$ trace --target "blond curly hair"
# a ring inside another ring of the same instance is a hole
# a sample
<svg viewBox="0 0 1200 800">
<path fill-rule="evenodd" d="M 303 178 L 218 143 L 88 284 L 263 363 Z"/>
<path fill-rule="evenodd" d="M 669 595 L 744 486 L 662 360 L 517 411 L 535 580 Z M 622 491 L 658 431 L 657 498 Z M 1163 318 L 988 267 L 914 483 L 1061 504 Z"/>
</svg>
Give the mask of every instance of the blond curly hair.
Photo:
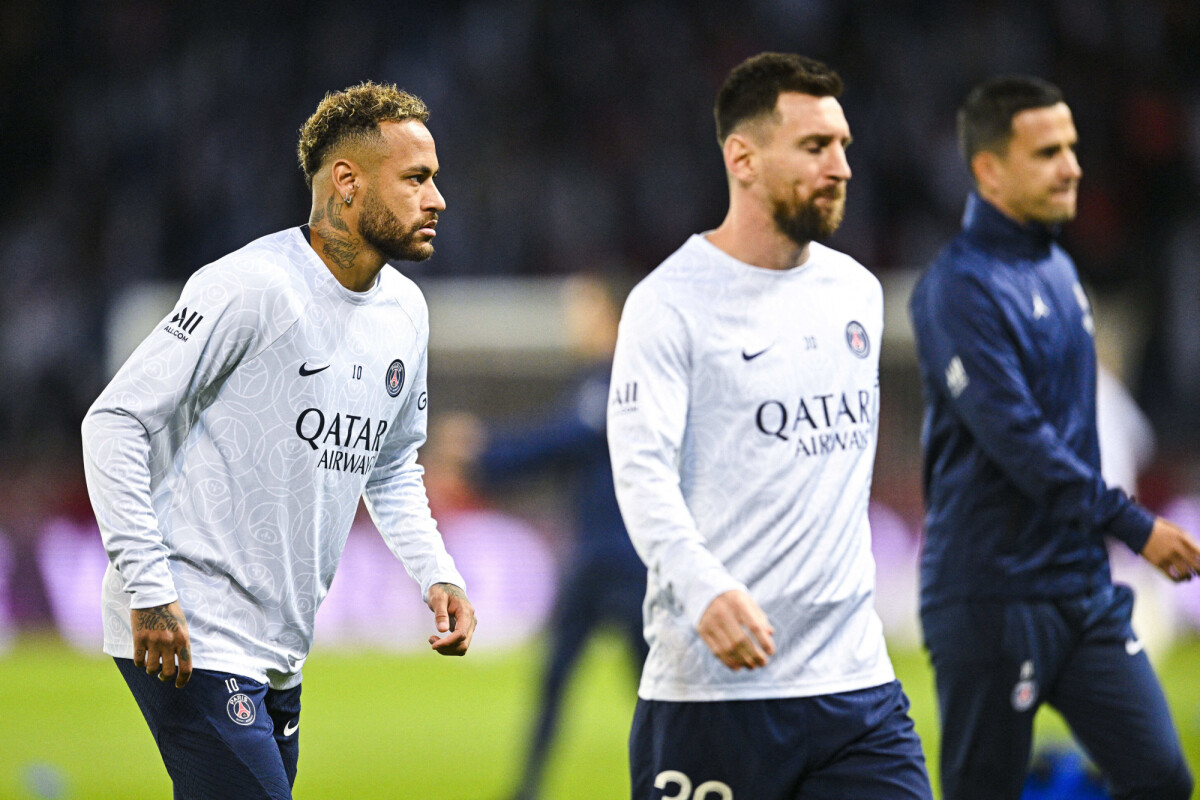
<svg viewBox="0 0 1200 800">
<path fill-rule="evenodd" d="M 338 92 L 328 92 L 313 114 L 301 127 L 298 146 L 299 163 L 308 186 L 311 190 L 313 177 L 332 150 L 348 142 L 373 143 L 383 141 L 378 124 L 388 121 L 402 121 L 413 119 L 425 123 L 430 115 L 428 109 L 421 99 L 397 88 L 394 84 L 377 84 L 367 81 Z"/>
</svg>

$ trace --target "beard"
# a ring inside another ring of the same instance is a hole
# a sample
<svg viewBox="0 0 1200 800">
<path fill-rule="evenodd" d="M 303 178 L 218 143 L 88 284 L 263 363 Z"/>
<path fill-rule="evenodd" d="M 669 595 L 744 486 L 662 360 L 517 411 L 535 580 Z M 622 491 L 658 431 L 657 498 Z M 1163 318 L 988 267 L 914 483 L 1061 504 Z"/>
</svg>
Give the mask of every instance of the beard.
<svg viewBox="0 0 1200 800">
<path fill-rule="evenodd" d="M 407 226 L 368 189 L 363 198 L 363 208 L 359 220 L 359 233 L 366 243 L 384 255 L 387 260 L 423 261 L 432 256 L 434 249 L 432 243 L 418 238 L 420 229 L 437 218 L 436 214 Z"/>
<path fill-rule="evenodd" d="M 839 185 L 815 193 L 806 201 L 798 205 L 780 200 L 774 201 L 773 218 L 779 230 L 799 246 L 814 240 L 827 238 L 833 234 L 841 224 L 844 214 L 845 186 Z M 817 198 L 826 198 L 836 201 L 823 208 L 816 203 Z"/>
</svg>

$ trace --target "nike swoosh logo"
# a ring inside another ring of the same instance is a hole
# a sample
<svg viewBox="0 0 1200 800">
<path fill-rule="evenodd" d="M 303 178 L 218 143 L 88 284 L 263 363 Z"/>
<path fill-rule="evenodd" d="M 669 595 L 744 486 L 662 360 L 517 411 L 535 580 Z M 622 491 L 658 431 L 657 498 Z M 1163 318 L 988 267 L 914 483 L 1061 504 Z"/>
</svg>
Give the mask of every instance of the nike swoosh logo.
<svg viewBox="0 0 1200 800">
<path fill-rule="evenodd" d="M 770 349 L 770 346 L 752 354 L 747 353 L 743 348 L 742 356 L 745 361 L 750 361 L 762 355 Z"/>
<path fill-rule="evenodd" d="M 283 736 L 286 737 L 291 736 L 298 728 L 298 720 L 292 720 L 285 724 L 283 731 Z"/>
<path fill-rule="evenodd" d="M 329 364 L 312 369 L 307 369 L 307 363 L 305 362 L 299 369 L 300 376 L 305 377 L 313 375 L 329 368 Z"/>
<path fill-rule="evenodd" d="M 1128 639 L 1125 644 L 1125 649 L 1128 655 L 1133 656 L 1141 652 L 1144 648 L 1144 644 L 1138 639 Z"/>
</svg>

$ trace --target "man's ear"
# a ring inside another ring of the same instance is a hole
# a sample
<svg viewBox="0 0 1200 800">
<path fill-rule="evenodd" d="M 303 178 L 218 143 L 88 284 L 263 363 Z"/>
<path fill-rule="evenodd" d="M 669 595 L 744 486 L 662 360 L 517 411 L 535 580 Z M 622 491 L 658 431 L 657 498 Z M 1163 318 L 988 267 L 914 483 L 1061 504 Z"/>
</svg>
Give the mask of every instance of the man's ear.
<svg viewBox="0 0 1200 800">
<path fill-rule="evenodd" d="M 760 168 L 760 161 L 759 150 L 753 139 L 742 133 L 731 133 L 726 139 L 723 148 L 723 158 L 727 172 L 735 179 L 743 184 L 753 183 L 756 178 Z"/>
<path fill-rule="evenodd" d="M 994 195 L 999 183 L 1003 166 L 1003 160 L 999 155 L 989 150 L 981 150 L 975 154 L 970 163 L 971 171 L 977 186 L 982 194 L 989 196 Z"/>
<path fill-rule="evenodd" d="M 331 166 L 331 173 L 330 178 L 335 192 L 347 205 L 351 205 L 355 194 L 359 187 L 361 170 L 358 164 L 346 158 L 338 158 Z"/>
</svg>

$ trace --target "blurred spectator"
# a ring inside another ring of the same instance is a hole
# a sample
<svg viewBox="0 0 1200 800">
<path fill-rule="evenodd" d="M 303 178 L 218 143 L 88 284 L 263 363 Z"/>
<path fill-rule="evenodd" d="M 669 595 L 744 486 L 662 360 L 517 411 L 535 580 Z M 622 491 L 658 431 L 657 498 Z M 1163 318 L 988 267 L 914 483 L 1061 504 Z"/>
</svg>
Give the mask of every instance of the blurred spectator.
<svg viewBox="0 0 1200 800">
<path fill-rule="evenodd" d="M 1077 219 L 1065 235 L 1085 281 L 1140 308 L 1155 330 L 1126 373 L 1162 440 L 1165 459 L 1192 459 L 1200 443 L 1200 340 L 1190 332 L 1200 295 L 1195 258 L 1200 211 L 1200 4 L 1193 0 L 992 0 L 988 3 L 748 0 L 735 16 L 718 0 L 447 1 L 423 10 L 418 32 L 405 6 L 374 0 L 348 6 L 323 0 L 163 4 L 145 0 L 0 5 L 0 146 L 8 156 L 10 187 L 0 205 L 0 476 L 12 473 L 30 453 L 77 461 L 78 421 L 104 384 L 104 320 L 110 302 L 134 280 L 177 280 L 255 236 L 303 221 L 308 211 L 294 191 L 295 155 L 285 146 L 324 90 L 369 78 L 400 83 L 437 109 L 430 123 L 449 169 L 439 178 L 448 202 L 439 254 L 419 269 L 429 275 L 560 274 L 585 261 L 612 258 L 649 269 L 690 233 L 717 224 L 725 203 L 720 157 L 711 134 L 709 87 L 737 61 L 762 49 L 801 51 L 838 67 L 851 88 L 843 102 L 861 137 L 849 153 L 856 186 L 835 245 L 878 272 L 922 264 L 956 231 L 969 178 L 955 151 L 952 111 L 978 79 L 1003 72 L 1037 73 L 1062 86 L 1086 135 L 1080 156 L 1086 176 Z"/>
<path fill-rule="evenodd" d="M 466 414 L 444 419 L 430 437 L 443 449 L 456 450 L 483 486 L 499 491 L 535 473 L 553 471 L 570 487 L 574 543 L 562 574 L 546 636 L 546 661 L 538 716 L 516 798 L 526 800 L 537 797 L 547 758 L 557 728 L 565 687 L 591 636 L 604 624 L 613 625 L 624 639 L 635 662 L 630 678 L 637 675 L 649 649 L 642 634 L 642 603 L 646 586 L 646 570 L 630 542 L 617 504 L 606 436 L 606 419 L 612 358 L 623 301 L 629 286 L 617 276 L 595 274 L 573 276 L 563 284 L 568 349 L 580 364 L 579 372 L 555 407 L 518 428 L 485 428 L 483 422 Z"/>
</svg>

